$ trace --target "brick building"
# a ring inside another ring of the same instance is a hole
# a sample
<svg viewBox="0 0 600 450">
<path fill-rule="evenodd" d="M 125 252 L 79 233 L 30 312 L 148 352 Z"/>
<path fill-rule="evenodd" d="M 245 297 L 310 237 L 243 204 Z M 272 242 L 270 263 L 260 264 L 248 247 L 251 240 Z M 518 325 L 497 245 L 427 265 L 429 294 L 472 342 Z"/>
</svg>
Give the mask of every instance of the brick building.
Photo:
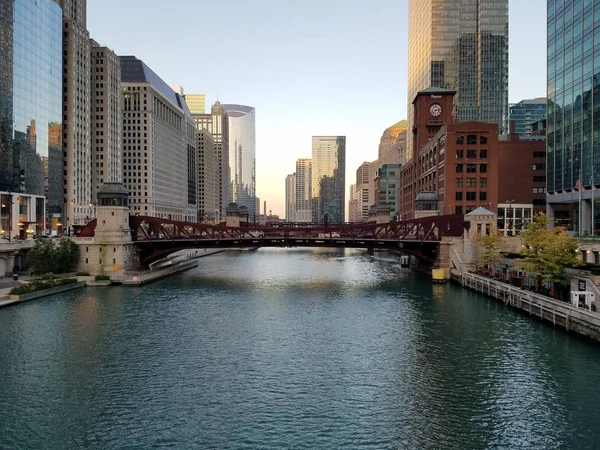
<svg viewBox="0 0 600 450">
<path fill-rule="evenodd" d="M 513 133 L 507 136 L 499 136 L 498 124 L 475 122 L 454 122 L 452 106 L 454 91 L 435 88 L 430 88 L 420 92 L 414 100 L 413 158 L 401 168 L 401 209 L 402 219 L 414 218 L 416 196 L 421 192 L 436 192 L 440 214 L 465 214 L 481 206 L 499 214 L 499 227 L 508 229 L 518 227 L 523 219 L 529 219 L 534 211 L 545 211 L 545 140 L 541 137 L 521 137 Z"/>
</svg>

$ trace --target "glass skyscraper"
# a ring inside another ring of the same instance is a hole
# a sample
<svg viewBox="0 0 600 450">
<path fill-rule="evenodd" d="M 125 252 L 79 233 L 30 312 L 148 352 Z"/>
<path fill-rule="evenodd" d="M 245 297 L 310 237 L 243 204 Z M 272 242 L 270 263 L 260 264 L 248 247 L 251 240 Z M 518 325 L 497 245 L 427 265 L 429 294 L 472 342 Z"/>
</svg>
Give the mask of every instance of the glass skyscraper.
<svg viewBox="0 0 600 450">
<path fill-rule="evenodd" d="M 533 131 L 532 123 L 533 124 L 541 120 L 546 119 L 547 105 L 547 98 L 539 98 L 533 99 L 523 100 L 515 104 L 511 104 L 509 107 L 509 120 L 515 122 L 515 132 L 520 135 L 531 135 Z"/>
<path fill-rule="evenodd" d="M 255 107 L 230 104 L 224 104 L 223 107 L 229 119 L 229 141 L 230 199 L 240 206 L 246 206 L 251 220 L 257 214 L 256 207 L 256 167 Z"/>
<path fill-rule="evenodd" d="M 330 223 L 343 223 L 345 219 L 345 166 L 346 136 L 312 136 L 312 213 L 314 222 L 324 222 L 325 216 Z"/>
<path fill-rule="evenodd" d="M 479 121 L 499 124 L 501 133 L 507 130 L 508 123 L 508 0 L 409 0 L 409 51 L 408 104 L 409 130 L 414 125 L 412 102 L 419 91 L 431 87 L 438 87 L 456 90 L 454 116 L 461 121 Z M 409 132 L 408 159 L 412 157 L 412 137 Z"/>
<path fill-rule="evenodd" d="M 2 194 L 2 231 L 7 225 L 10 200 L 16 203 L 11 211 L 11 219 L 20 223 L 19 227 L 25 227 L 39 233 L 45 229 L 44 222 L 61 215 L 63 203 L 62 112 L 62 9 L 54 0 L 0 0 L 0 190 Z M 16 199 L 8 192 L 22 194 Z M 44 210 L 45 197 L 48 216 Z"/>
<path fill-rule="evenodd" d="M 592 226 L 591 213 L 592 185 L 600 185 L 600 127 L 600 0 L 548 0 L 548 72 L 547 169 L 548 213 L 558 223 L 583 232 L 590 232 L 598 229 L 598 220 L 594 221 Z M 584 188 L 581 214 L 577 213 L 580 194 L 574 189 L 579 179 Z M 596 204 L 595 212 L 597 217 L 600 205 Z"/>
</svg>

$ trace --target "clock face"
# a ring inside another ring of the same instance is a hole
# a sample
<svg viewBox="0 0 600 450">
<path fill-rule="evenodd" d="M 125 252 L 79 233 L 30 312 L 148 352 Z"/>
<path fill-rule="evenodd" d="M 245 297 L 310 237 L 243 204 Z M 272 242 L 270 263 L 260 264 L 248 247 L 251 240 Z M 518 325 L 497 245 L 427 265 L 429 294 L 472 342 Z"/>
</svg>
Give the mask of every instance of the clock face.
<svg viewBox="0 0 600 450">
<path fill-rule="evenodd" d="M 442 107 L 440 104 L 434 103 L 436 104 L 432 104 L 429 109 L 430 114 L 434 117 L 439 117 L 442 113 Z"/>
</svg>

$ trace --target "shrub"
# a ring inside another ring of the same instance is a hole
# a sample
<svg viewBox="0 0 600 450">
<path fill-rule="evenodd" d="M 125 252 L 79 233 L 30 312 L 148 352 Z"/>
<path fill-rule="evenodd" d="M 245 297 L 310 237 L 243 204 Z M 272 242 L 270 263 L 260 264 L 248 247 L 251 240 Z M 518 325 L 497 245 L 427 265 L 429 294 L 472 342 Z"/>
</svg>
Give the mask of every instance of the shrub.
<svg viewBox="0 0 600 450">
<path fill-rule="evenodd" d="M 61 278 L 59 279 L 43 280 L 39 279 L 35 279 L 26 284 L 22 284 L 12 289 L 10 292 L 11 295 L 22 295 L 31 293 L 59 286 L 67 285 L 77 283 L 77 278 Z"/>
<path fill-rule="evenodd" d="M 81 277 L 85 277 L 90 276 L 90 273 L 88 272 L 78 272 L 77 271 L 76 276 Z"/>
<path fill-rule="evenodd" d="M 110 276 L 106 275 L 96 275 L 95 277 L 95 281 L 110 281 Z"/>
</svg>

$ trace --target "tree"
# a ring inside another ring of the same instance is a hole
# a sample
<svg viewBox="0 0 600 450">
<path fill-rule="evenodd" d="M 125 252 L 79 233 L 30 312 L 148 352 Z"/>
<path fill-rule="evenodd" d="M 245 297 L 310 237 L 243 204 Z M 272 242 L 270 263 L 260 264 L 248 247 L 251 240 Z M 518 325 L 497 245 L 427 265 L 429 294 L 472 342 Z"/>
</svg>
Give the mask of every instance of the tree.
<svg viewBox="0 0 600 450">
<path fill-rule="evenodd" d="M 549 221 L 545 214 L 541 213 L 535 216 L 527 229 L 521 233 L 525 247 L 524 256 L 520 261 L 524 270 L 535 273 L 541 281 L 564 285 L 568 285 L 568 278 L 564 272 L 565 268 L 579 265 L 577 254 L 578 244 L 564 227 L 556 227 L 549 229 Z"/>
<path fill-rule="evenodd" d="M 73 271 L 79 259 L 79 249 L 76 243 L 70 239 L 62 239 L 58 245 L 51 239 L 37 239 L 35 245 L 30 254 L 30 258 L 32 273 L 40 275 L 50 273 L 63 273 Z"/>
<path fill-rule="evenodd" d="M 478 253 L 478 264 L 485 266 L 493 266 L 503 258 L 501 252 L 503 245 L 503 234 L 497 230 L 492 230 L 489 235 L 478 235 L 475 240 L 481 249 Z"/>
</svg>

